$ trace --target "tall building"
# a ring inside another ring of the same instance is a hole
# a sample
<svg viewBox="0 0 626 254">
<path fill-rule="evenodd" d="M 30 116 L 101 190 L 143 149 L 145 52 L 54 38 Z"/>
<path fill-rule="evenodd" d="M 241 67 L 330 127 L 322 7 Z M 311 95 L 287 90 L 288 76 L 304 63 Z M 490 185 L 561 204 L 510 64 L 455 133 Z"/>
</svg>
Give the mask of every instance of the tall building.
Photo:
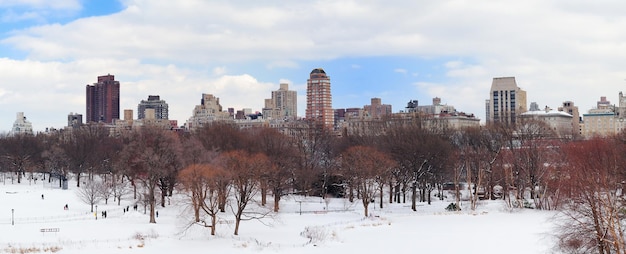
<svg viewBox="0 0 626 254">
<path fill-rule="evenodd" d="M 265 99 L 265 105 L 263 109 L 263 116 L 267 119 L 277 119 L 281 120 L 286 119 L 297 119 L 297 92 L 288 90 L 288 84 L 281 82 L 279 90 L 272 91 L 271 99 Z"/>
<path fill-rule="evenodd" d="M 142 119 L 146 118 L 146 113 L 144 112 L 148 109 L 154 109 L 154 119 L 168 119 L 168 104 L 163 100 L 161 100 L 159 95 L 149 95 L 147 100 L 142 100 L 138 105 L 138 119 Z"/>
<path fill-rule="evenodd" d="M 114 75 L 98 76 L 98 82 L 91 85 L 86 85 L 86 123 L 93 122 L 113 123 L 114 120 L 120 118 L 120 85 L 119 81 L 115 81 Z"/>
<path fill-rule="evenodd" d="M 487 123 L 494 123 L 515 124 L 517 119 L 521 113 L 527 112 L 526 90 L 525 91 L 518 87 L 514 77 L 498 77 L 493 79 L 489 97 L 486 101 L 486 119 Z"/>
<path fill-rule="evenodd" d="M 310 77 L 307 81 L 307 97 L 306 120 L 322 125 L 328 128 L 332 128 L 334 123 L 334 112 L 332 106 L 332 99 L 331 94 L 330 79 L 322 68 L 316 68 L 311 71 Z"/>
<path fill-rule="evenodd" d="M 204 126 L 206 124 L 217 121 L 233 121 L 233 116 L 227 111 L 223 111 L 222 106 L 219 101 L 219 98 L 211 94 L 204 94 L 203 92 L 200 105 L 196 105 L 189 120 L 188 120 L 186 124 L 188 129 L 190 130 Z"/>
</svg>

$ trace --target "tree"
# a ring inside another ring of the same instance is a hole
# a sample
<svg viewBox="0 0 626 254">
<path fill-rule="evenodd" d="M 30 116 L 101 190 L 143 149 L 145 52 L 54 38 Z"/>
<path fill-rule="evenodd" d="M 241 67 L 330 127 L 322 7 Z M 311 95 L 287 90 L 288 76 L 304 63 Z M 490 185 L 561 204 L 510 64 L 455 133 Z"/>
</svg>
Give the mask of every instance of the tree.
<svg viewBox="0 0 626 254">
<path fill-rule="evenodd" d="M 331 180 L 332 170 L 337 168 L 337 159 L 340 153 L 336 146 L 337 142 L 336 138 L 331 131 L 315 123 L 309 123 L 293 130 L 295 134 L 292 141 L 295 145 L 299 156 L 294 174 L 295 175 L 294 188 L 305 195 L 317 194 L 322 197 L 325 197 L 330 187 L 334 184 Z"/>
<path fill-rule="evenodd" d="M 91 174 L 94 168 L 100 164 L 100 161 L 96 159 L 96 152 L 101 141 L 107 139 L 109 135 L 108 131 L 102 124 L 88 124 L 78 128 L 74 128 L 65 135 L 62 136 L 61 148 L 64 150 L 64 153 L 67 157 L 71 167 L 70 170 L 76 175 L 77 181 L 77 187 L 80 187 L 81 177 L 82 173 L 87 173 Z"/>
<path fill-rule="evenodd" d="M 181 154 L 182 150 L 177 134 L 171 131 L 155 126 L 144 126 L 133 133 L 130 143 L 124 147 L 122 155 L 125 159 L 121 160 L 128 162 L 130 169 L 142 184 L 144 188 L 146 201 L 149 207 L 150 215 L 150 223 L 156 223 L 155 217 L 156 191 L 162 182 L 162 178 L 170 176 L 174 172 L 178 171 L 182 164 Z"/>
<path fill-rule="evenodd" d="M 435 171 L 441 168 L 441 163 L 447 159 L 451 150 L 449 142 L 444 138 L 444 134 L 440 133 L 441 129 L 436 129 L 430 128 L 428 124 L 421 119 L 396 119 L 389 122 L 389 127 L 381 137 L 381 141 L 384 145 L 386 150 L 397 163 L 399 171 L 394 173 L 395 180 L 402 184 L 404 191 L 409 183 L 412 192 L 411 199 L 411 209 L 416 211 L 416 204 L 418 196 L 418 188 L 420 188 L 421 194 L 421 201 L 425 201 L 425 194 L 428 186 L 420 183 L 424 183 L 423 178 L 437 179 L 431 176 L 436 173 Z"/>
<path fill-rule="evenodd" d="M 112 194 L 114 198 L 114 202 L 116 199 L 118 207 L 121 203 L 121 201 L 122 197 L 130 192 L 129 188 L 128 183 L 129 182 L 125 181 L 123 175 L 112 174 L 112 179 L 110 183 L 111 183 Z"/>
<path fill-rule="evenodd" d="M 89 180 L 85 182 L 84 186 L 77 188 L 76 193 L 80 200 L 87 204 L 91 206 L 91 212 L 94 212 L 94 205 L 98 203 L 102 198 L 100 191 L 102 187 L 101 188 L 102 183 L 97 181 Z"/>
<path fill-rule="evenodd" d="M 180 171 L 179 175 L 179 179 L 184 190 L 188 193 L 194 214 L 194 221 L 203 225 L 211 228 L 211 236 L 216 234 L 217 216 L 220 211 L 219 206 L 222 194 L 221 190 L 223 179 L 230 177 L 223 169 L 215 165 L 209 164 L 193 164 Z M 200 213 L 202 211 L 210 217 L 210 222 L 208 223 L 201 218 Z"/>
<path fill-rule="evenodd" d="M 288 137 L 274 129 L 266 128 L 262 128 L 256 135 L 257 144 L 259 148 L 259 151 L 267 155 L 273 166 L 264 171 L 261 185 L 262 189 L 262 204 L 264 204 L 263 200 L 265 195 L 264 189 L 270 189 L 273 195 L 274 201 L 274 212 L 278 212 L 281 197 L 286 194 L 286 190 L 293 177 L 294 169 L 297 162 L 298 156 L 294 148 L 293 144 Z"/>
<path fill-rule="evenodd" d="M 493 170 L 493 166 L 500 153 L 502 147 L 499 144 L 488 129 L 484 130 L 479 128 L 467 128 L 457 131 L 452 137 L 452 142 L 457 150 L 456 157 L 457 161 L 454 167 L 456 168 L 454 177 L 457 194 L 456 202 L 458 207 L 460 193 L 458 189 L 460 179 L 464 178 L 469 188 L 470 206 L 472 210 L 476 210 L 478 198 L 487 198 L 491 193 L 488 189 L 492 187 L 484 187 L 491 184 L 486 184 L 488 177 Z"/>
<path fill-rule="evenodd" d="M 626 253 L 626 244 L 623 233 L 624 203 L 621 186 L 624 180 L 622 173 L 624 169 L 623 150 L 621 146 L 613 140 L 595 138 L 588 141 L 570 143 L 565 148 L 569 171 L 560 177 L 571 187 L 567 190 L 571 195 L 561 211 L 565 220 L 561 226 L 561 233 L 559 237 L 559 246 L 564 249 L 587 250 L 595 249 L 597 253 Z"/>
<path fill-rule="evenodd" d="M 4 137 L 4 148 L 5 152 L 2 156 L 2 158 L 5 162 L 4 164 L 8 166 L 8 168 L 17 175 L 17 182 L 20 183 L 23 176 L 25 176 L 27 171 L 32 172 L 32 171 L 40 157 L 42 152 L 41 143 L 35 136 L 26 134 L 18 134 L 16 135 Z"/>
<path fill-rule="evenodd" d="M 250 203 L 259 190 L 259 174 L 271 166 L 268 158 L 264 155 L 259 153 L 251 154 L 245 151 L 238 150 L 224 153 L 220 155 L 219 160 L 223 168 L 231 175 L 234 201 L 235 201 L 232 207 L 235 218 L 235 227 L 234 234 L 237 236 L 241 220 L 261 219 L 268 214 L 264 213 L 246 211 L 246 208 Z"/>
<path fill-rule="evenodd" d="M 373 148 L 364 146 L 355 146 L 350 148 L 342 154 L 342 167 L 344 174 L 344 179 L 349 179 L 349 184 L 358 188 L 364 209 L 364 216 L 368 217 L 368 206 L 375 198 L 376 193 L 382 189 L 383 179 L 386 174 L 390 171 L 394 164 L 391 158 L 385 154 Z M 382 193 L 381 195 L 381 203 L 382 201 Z"/>
<path fill-rule="evenodd" d="M 53 176 L 56 176 L 59 180 L 59 187 L 63 187 L 62 186 L 63 179 L 66 179 L 69 172 L 69 163 L 66 156 L 64 154 L 63 150 L 59 147 L 55 145 L 50 149 L 43 152 L 42 156 L 45 160 L 45 164 L 48 171 L 49 175 L 48 181 L 51 182 Z"/>
</svg>

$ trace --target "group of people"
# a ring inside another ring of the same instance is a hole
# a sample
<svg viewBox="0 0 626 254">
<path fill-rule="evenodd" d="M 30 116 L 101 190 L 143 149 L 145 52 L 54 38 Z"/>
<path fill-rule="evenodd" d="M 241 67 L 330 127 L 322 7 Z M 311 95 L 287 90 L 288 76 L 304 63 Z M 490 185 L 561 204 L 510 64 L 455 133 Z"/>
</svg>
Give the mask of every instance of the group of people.
<svg viewBox="0 0 626 254">
<path fill-rule="evenodd" d="M 130 207 L 131 206 L 126 206 L 128 207 L 124 208 L 123 212 L 125 213 L 129 211 Z M 137 211 L 138 207 L 137 203 L 136 205 L 135 203 L 133 207 L 134 211 Z"/>
</svg>

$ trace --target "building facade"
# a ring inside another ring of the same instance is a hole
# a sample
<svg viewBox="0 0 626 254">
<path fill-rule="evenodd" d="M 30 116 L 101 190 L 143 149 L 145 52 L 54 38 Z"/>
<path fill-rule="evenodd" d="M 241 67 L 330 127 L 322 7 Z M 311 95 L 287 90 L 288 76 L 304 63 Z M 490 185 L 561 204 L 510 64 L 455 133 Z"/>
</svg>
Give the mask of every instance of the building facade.
<svg viewBox="0 0 626 254">
<path fill-rule="evenodd" d="M 516 81 L 514 77 L 498 77 L 493 79 L 489 97 L 490 97 L 486 102 L 486 121 L 488 124 L 492 123 L 515 124 L 517 119 L 521 113 L 527 112 L 526 92 L 517 86 Z"/>
<path fill-rule="evenodd" d="M 375 118 L 380 118 L 386 116 L 390 116 L 392 113 L 392 106 L 388 104 L 382 104 L 382 100 L 379 98 L 371 98 L 371 104 L 369 105 L 364 105 L 364 109 L 370 117 Z"/>
<path fill-rule="evenodd" d="M 11 130 L 11 135 L 19 135 L 28 134 L 32 135 L 33 133 L 32 123 L 26 119 L 26 118 L 23 112 L 18 112 L 16 115 L 16 119 Z"/>
<path fill-rule="evenodd" d="M 222 110 L 222 106 L 219 101 L 219 98 L 211 94 L 202 94 L 201 104 L 195 106 L 191 118 L 188 120 L 186 125 L 187 129 L 192 129 L 201 127 L 208 123 L 216 121 L 232 121 L 234 120 L 230 113 Z"/>
<path fill-rule="evenodd" d="M 161 100 L 159 95 L 149 95 L 147 100 L 142 100 L 138 105 L 138 119 L 142 119 L 146 118 L 146 113 L 145 113 L 147 109 L 152 109 L 154 112 L 154 119 L 168 119 L 168 111 L 169 105 L 163 100 Z"/>
<path fill-rule="evenodd" d="M 120 119 L 120 85 L 119 81 L 116 81 L 114 75 L 98 76 L 98 82 L 91 85 L 86 85 L 86 123 L 93 122 L 113 123 L 115 119 Z"/>
<path fill-rule="evenodd" d="M 581 122 L 581 116 L 578 107 L 571 101 L 566 101 L 564 102 L 563 102 L 561 107 L 558 108 L 558 111 L 561 111 L 569 114 L 572 115 L 572 127 L 576 134 L 574 135 L 578 136 L 582 135 Z"/>
<path fill-rule="evenodd" d="M 271 98 L 265 100 L 265 104 L 262 112 L 265 119 L 283 119 L 288 120 L 297 118 L 297 91 L 289 91 L 287 83 L 281 83 L 279 89 L 275 91 L 272 91 Z"/>
<path fill-rule="evenodd" d="M 310 121 L 328 128 L 333 128 L 334 122 L 334 112 L 332 106 L 331 86 L 330 79 L 322 68 L 316 68 L 310 72 L 310 77 L 307 81 L 307 97 L 306 120 Z"/>
<path fill-rule="evenodd" d="M 575 137 L 579 130 L 572 125 L 572 120 L 573 116 L 571 114 L 561 111 L 554 111 L 546 107 L 545 110 L 533 110 L 525 112 L 520 115 L 520 119 L 531 119 L 543 122 L 549 130 L 543 130 L 548 134 L 553 134 L 555 138 L 560 138 L 571 139 Z"/>
<path fill-rule="evenodd" d="M 81 114 L 75 113 L 71 113 L 69 114 L 68 115 L 68 123 L 67 125 L 68 127 L 77 128 L 83 125 L 83 115 Z"/>
<path fill-rule="evenodd" d="M 617 107 L 612 104 L 603 95 L 597 103 L 596 108 L 590 109 L 587 113 L 583 115 L 581 126 L 581 132 L 584 138 L 591 138 L 595 136 L 599 136 L 603 137 L 617 134 L 623 131 L 626 127 L 626 112 L 626 97 L 624 97 L 622 91 L 619 94 L 619 103 Z"/>
</svg>

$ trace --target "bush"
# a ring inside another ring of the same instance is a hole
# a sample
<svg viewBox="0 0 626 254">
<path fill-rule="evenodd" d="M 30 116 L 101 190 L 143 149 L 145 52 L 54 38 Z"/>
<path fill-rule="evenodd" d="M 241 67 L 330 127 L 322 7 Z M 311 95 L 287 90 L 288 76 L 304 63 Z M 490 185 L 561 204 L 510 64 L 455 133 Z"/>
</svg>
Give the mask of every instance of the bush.
<svg viewBox="0 0 626 254">
<path fill-rule="evenodd" d="M 461 210 L 460 207 L 456 207 L 458 206 L 454 203 L 450 203 L 445 209 L 447 211 L 459 211 Z"/>
</svg>

